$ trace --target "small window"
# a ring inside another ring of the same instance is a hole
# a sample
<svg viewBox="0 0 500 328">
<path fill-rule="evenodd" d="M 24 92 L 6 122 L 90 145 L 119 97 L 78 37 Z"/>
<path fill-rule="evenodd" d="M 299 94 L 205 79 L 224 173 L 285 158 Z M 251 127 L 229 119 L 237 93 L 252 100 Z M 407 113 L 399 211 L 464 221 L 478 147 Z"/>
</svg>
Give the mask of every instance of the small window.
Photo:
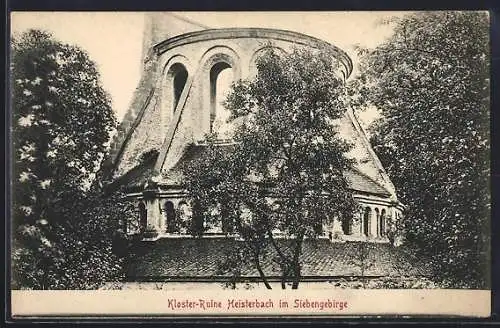
<svg viewBox="0 0 500 328">
<path fill-rule="evenodd" d="M 352 218 L 344 218 L 342 221 L 342 227 L 343 233 L 347 235 L 351 235 L 352 233 Z"/>
<path fill-rule="evenodd" d="M 370 224 L 371 208 L 366 206 L 363 219 L 363 232 L 365 236 L 369 236 L 370 234 Z"/>
<path fill-rule="evenodd" d="M 380 235 L 383 237 L 387 236 L 386 235 L 386 212 L 384 208 L 381 212 L 380 223 Z"/>
<path fill-rule="evenodd" d="M 176 219 L 175 215 L 175 211 L 173 203 L 169 201 L 166 201 L 164 209 L 164 213 L 166 221 L 166 231 L 169 233 L 173 233 L 177 231 L 177 226 L 175 220 Z"/>
<path fill-rule="evenodd" d="M 142 202 L 140 202 L 138 206 L 139 210 L 139 214 L 140 228 L 142 230 L 146 229 L 147 225 L 147 210 L 145 204 Z"/>
</svg>

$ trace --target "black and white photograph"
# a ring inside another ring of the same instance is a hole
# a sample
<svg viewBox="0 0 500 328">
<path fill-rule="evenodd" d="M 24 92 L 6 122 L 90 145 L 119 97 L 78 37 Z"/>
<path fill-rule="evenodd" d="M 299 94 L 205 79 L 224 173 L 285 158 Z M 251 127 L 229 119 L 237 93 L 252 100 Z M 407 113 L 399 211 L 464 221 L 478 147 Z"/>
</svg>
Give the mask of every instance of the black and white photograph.
<svg viewBox="0 0 500 328">
<path fill-rule="evenodd" d="M 438 315 L 489 316 L 491 311 L 490 86 L 490 17 L 488 11 L 162 12 L 15 12 L 10 14 L 10 143 L 11 241 L 10 245 L 12 312 L 21 316 L 51 314 L 78 314 L 187 315 Z M 65 293 L 59 301 L 39 302 L 48 291 Z M 102 309 L 89 300 L 69 301 L 70 296 L 102 298 Z M 129 302 L 119 295 L 134 295 L 136 302 Z"/>
</svg>

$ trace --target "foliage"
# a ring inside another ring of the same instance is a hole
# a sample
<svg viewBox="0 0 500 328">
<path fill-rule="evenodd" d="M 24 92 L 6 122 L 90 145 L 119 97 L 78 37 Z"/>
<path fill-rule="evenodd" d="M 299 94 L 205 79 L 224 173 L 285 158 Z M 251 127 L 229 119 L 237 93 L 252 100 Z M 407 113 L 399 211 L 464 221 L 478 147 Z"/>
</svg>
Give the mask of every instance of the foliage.
<svg viewBox="0 0 500 328">
<path fill-rule="evenodd" d="M 308 284 L 322 285 L 325 290 L 334 288 L 347 289 L 430 289 L 443 288 L 443 286 L 434 282 L 426 277 L 416 276 L 408 277 L 393 277 L 371 278 L 364 284 L 358 277 L 342 278 L 337 280 L 326 282 L 313 282 Z M 171 286 L 171 282 L 156 283 L 146 282 L 138 282 L 130 283 L 116 282 L 107 284 L 103 287 L 107 290 L 129 290 L 133 289 L 146 290 L 166 290 L 175 289 L 175 285 Z M 221 283 L 221 289 L 242 290 L 257 289 L 261 287 L 258 283 L 245 281 L 246 282 L 229 282 L 225 284 Z"/>
<path fill-rule="evenodd" d="M 124 199 L 122 194 L 117 193 L 107 198 L 103 198 L 99 195 L 91 197 L 67 199 L 66 205 L 57 208 L 58 220 L 64 222 L 50 228 L 50 236 L 42 230 L 34 227 L 24 233 L 22 237 L 14 240 L 20 244 L 13 247 L 12 261 L 13 265 L 13 288 L 44 289 L 96 289 L 105 282 L 122 280 L 124 276 L 123 267 L 125 263 L 128 245 L 124 232 L 124 222 L 117 219 L 132 215 L 133 207 Z"/>
<path fill-rule="evenodd" d="M 60 43 L 44 32 L 31 30 L 13 38 L 11 51 L 12 157 L 13 166 L 12 189 L 13 283 L 16 288 L 91 288 L 101 281 L 118 276 L 120 261 L 111 251 L 117 220 L 126 213 L 125 208 L 114 208 L 122 202 L 115 198 L 103 199 L 99 197 L 98 184 L 91 186 L 99 164 L 105 154 L 107 141 L 116 122 L 108 96 L 100 85 L 97 68 L 84 51 L 76 47 Z"/>
<path fill-rule="evenodd" d="M 155 160 L 158 156 L 159 152 L 157 149 L 151 149 L 147 151 L 143 153 L 142 153 L 139 159 L 139 163 L 144 164 L 144 163 L 148 163 Z"/>
<path fill-rule="evenodd" d="M 193 214 L 206 218 L 206 227 L 222 221 L 224 230 L 234 229 L 246 243 L 245 257 L 251 260 L 268 288 L 265 274 L 260 268 L 260 263 L 266 255 L 263 251 L 267 246 L 273 247 L 277 256 L 273 259 L 281 268 L 283 289 L 288 278 L 292 280 L 293 288 L 297 288 L 300 280 L 300 255 L 304 238 L 316 238 L 319 232 L 318 227 L 336 217 L 342 219 L 353 215 L 354 201 L 342 172 L 352 163 L 343 154 L 351 148 L 338 134 L 335 123 L 345 112 L 345 87 L 342 79 L 338 77 L 331 55 L 325 48 L 316 52 L 299 48 L 288 54 L 280 56 L 271 49 L 257 61 L 257 76 L 252 80 L 240 81 L 234 84 L 225 102 L 225 106 L 231 113 L 230 119 L 236 127 L 233 137 L 235 143 L 230 146 L 218 145 L 216 135 L 208 135 L 206 149 L 201 158 L 184 167 L 185 185 L 192 198 Z M 273 232 L 279 230 L 286 239 L 276 242 Z"/>
<path fill-rule="evenodd" d="M 332 282 L 336 288 L 349 289 L 432 289 L 441 288 L 440 285 L 425 277 L 382 277 L 384 278 L 368 279 L 364 279 L 360 280 L 356 278 L 348 279 L 343 278 L 338 281 Z"/>
<path fill-rule="evenodd" d="M 351 260 L 359 269 L 359 275 L 364 289 L 367 285 L 366 272 L 374 265 L 374 261 L 369 256 L 369 250 L 367 242 L 357 242 L 357 257 Z"/>
<path fill-rule="evenodd" d="M 364 50 L 360 75 L 352 85 L 351 95 L 355 106 L 376 106 L 383 116 L 374 124 L 372 141 L 375 149 L 396 186 L 402 201 L 407 205 L 406 218 L 406 239 L 431 260 L 438 278 L 454 282 L 456 286 L 483 287 L 488 286 L 489 268 L 488 264 L 490 200 L 489 187 L 489 62 L 488 15 L 483 12 L 427 12 L 408 15 L 394 22 L 394 33 L 387 41 L 371 51 Z"/>
</svg>

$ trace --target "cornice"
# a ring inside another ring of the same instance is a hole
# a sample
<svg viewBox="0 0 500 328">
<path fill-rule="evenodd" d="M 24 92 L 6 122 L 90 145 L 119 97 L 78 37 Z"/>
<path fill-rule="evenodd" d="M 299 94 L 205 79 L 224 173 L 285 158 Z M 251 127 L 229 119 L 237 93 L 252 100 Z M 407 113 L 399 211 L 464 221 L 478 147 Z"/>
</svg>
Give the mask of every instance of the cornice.
<svg viewBox="0 0 500 328">
<path fill-rule="evenodd" d="M 222 28 L 220 29 L 209 29 L 182 34 L 165 40 L 155 45 L 153 48 L 156 55 L 160 55 L 171 49 L 188 44 L 211 40 L 222 39 L 253 38 L 258 38 L 271 39 L 290 42 L 310 46 L 317 48 L 322 47 L 328 47 L 336 53 L 339 59 L 346 69 L 346 78 L 349 77 L 353 69 L 352 61 L 345 51 L 323 40 L 297 32 L 277 29 L 261 28 Z"/>
</svg>

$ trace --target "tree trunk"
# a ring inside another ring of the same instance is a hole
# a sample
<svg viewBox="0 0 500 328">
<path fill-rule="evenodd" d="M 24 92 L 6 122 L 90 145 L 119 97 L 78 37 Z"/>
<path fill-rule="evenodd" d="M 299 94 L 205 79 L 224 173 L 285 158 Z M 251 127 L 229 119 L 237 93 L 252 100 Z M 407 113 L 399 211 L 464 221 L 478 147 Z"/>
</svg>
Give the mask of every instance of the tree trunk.
<svg viewBox="0 0 500 328">
<path fill-rule="evenodd" d="M 260 261 L 257 254 L 255 257 L 255 261 L 256 267 L 263 282 L 266 288 L 266 289 L 271 290 L 272 288 L 267 279 L 264 273 L 260 264 Z"/>
<path fill-rule="evenodd" d="M 301 250 L 304 237 L 305 233 L 305 231 L 300 231 L 297 237 L 293 256 L 292 268 L 291 272 L 293 277 L 292 284 L 292 289 L 298 289 L 299 284 L 301 276 L 300 259 Z"/>
<path fill-rule="evenodd" d="M 294 267 L 293 272 L 293 276 L 292 289 L 298 289 L 299 283 L 300 283 L 301 273 L 300 265 L 298 262 Z"/>
<path fill-rule="evenodd" d="M 286 289 L 286 283 L 287 269 L 284 265 L 282 269 L 281 282 L 281 287 L 283 290 Z"/>
</svg>

